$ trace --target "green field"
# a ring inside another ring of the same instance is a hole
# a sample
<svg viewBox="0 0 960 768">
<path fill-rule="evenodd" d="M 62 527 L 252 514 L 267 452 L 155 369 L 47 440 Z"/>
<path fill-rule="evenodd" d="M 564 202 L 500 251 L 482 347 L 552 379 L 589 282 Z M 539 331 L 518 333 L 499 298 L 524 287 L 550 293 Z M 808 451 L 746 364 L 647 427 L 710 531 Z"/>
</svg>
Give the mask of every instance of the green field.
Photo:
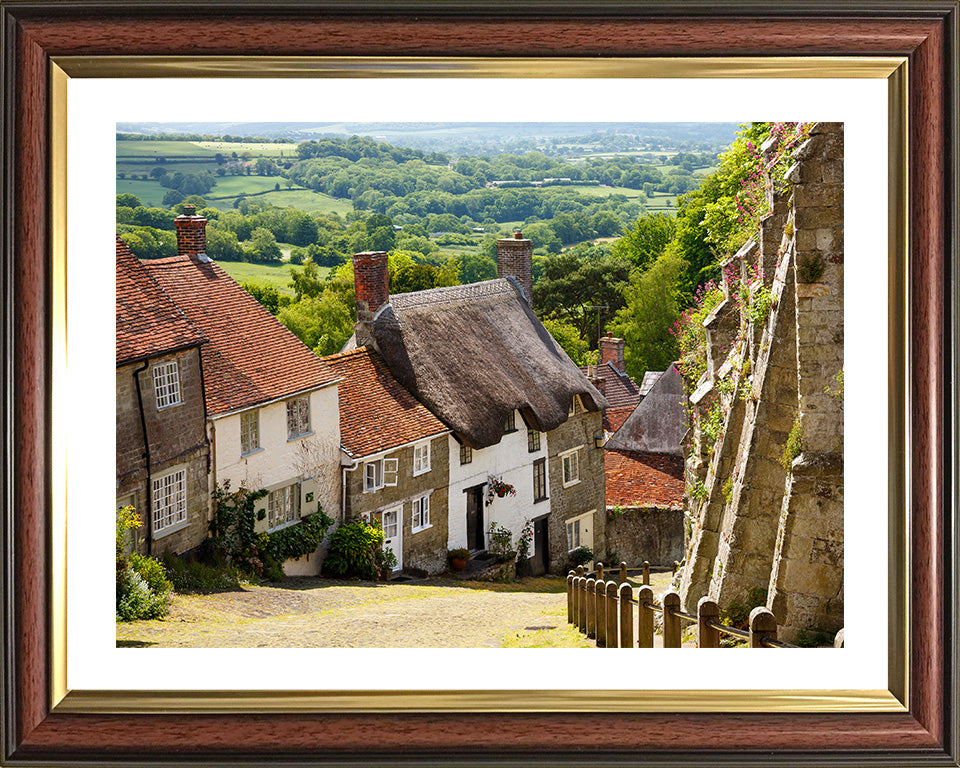
<svg viewBox="0 0 960 768">
<path fill-rule="evenodd" d="M 275 265 L 256 264 L 243 262 L 217 261 L 218 265 L 235 280 L 240 283 L 250 282 L 275 287 L 280 293 L 293 296 L 294 292 L 289 285 L 291 281 L 289 264 Z M 331 269 L 326 267 L 318 267 L 321 276 L 325 276 Z"/>
<path fill-rule="evenodd" d="M 241 154 L 245 151 L 249 151 L 253 156 L 276 157 L 289 157 L 296 159 L 297 155 L 296 151 L 297 145 L 293 143 L 278 144 L 272 143 L 238 143 L 216 142 L 188 142 L 213 154 L 218 153 L 230 154 L 234 152 Z"/>
<path fill-rule="evenodd" d="M 215 186 L 207 193 L 206 197 L 233 197 L 243 194 L 253 194 L 275 189 L 276 184 L 280 184 L 281 189 L 285 188 L 285 179 L 278 176 L 269 177 L 252 175 L 250 176 L 226 176 L 218 178 Z"/>
<path fill-rule="evenodd" d="M 279 207 L 293 207 L 309 213 L 319 212 L 330 213 L 336 213 L 343 216 L 354 209 L 350 200 L 334 198 L 324 194 L 305 189 L 297 189 L 287 190 L 281 180 L 281 190 L 269 192 L 251 199 Z M 236 196 L 221 200 L 211 200 L 207 198 L 209 205 L 223 211 L 232 210 Z M 220 183 L 208 193 L 215 196 L 219 194 Z M 258 177 L 236 177 L 240 179 L 249 179 Z M 276 183 L 277 177 L 272 177 L 273 181 L 271 187 Z"/>
<path fill-rule="evenodd" d="M 207 158 L 213 159 L 217 153 L 230 155 L 235 151 L 238 155 L 248 151 L 252 156 L 277 157 L 281 156 L 296 158 L 296 144 L 205 142 L 179 141 L 117 141 L 117 158 L 129 157 L 134 158 L 151 158 L 167 156 Z"/>
<path fill-rule="evenodd" d="M 116 194 L 131 193 L 137 196 L 146 207 L 160 207 L 164 196 L 168 190 L 155 181 L 147 181 L 124 179 L 116 179 L 117 188 Z"/>
</svg>

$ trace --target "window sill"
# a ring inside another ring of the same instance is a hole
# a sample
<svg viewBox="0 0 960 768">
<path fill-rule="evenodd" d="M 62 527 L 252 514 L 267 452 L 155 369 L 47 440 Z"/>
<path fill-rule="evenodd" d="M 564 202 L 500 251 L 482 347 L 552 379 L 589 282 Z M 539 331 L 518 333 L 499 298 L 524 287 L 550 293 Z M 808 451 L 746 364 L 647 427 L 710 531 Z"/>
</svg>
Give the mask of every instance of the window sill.
<svg viewBox="0 0 960 768">
<path fill-rule="evenodd" d="M 543 497 L 538 499 L 534 499 L 534 504 L 540 503 L 549 499 L 549 497 Z"/>
<path fill-rule="evenodd" d="M 163 411 L 178 407 L 185 403 L 181 400 L 180 402 L 168 404 L 169 405 L 159 406 L 157 407 L 157 411 Z"/>
<path fill-rule="evenodd" d="M 432 523 L 427 525 L 413 528 L 411 528 L 411 534 L 412 534 L 427 530 L 433 527 Z"/>
<path fill-rule="evenodd" d="M 165 528 L 159 532 L 155 531 L 152 535 L 152 539 L 156 541 L 170 535 L 182 530 L 190 526 L 189 517 L 188 519 Z"/>
<path fill-rule="evenodd" d="M 293 436 L 288 436 L 287 442 L 292 442 L 300 439 L 306 437 L 312 436 L 314 433 L 312 430 L 310 431 Z"/>
<path fill-rule="evenodd" d="M 300 522 L 298 518 L 293 520 L 284 522 L 272 528 L 268 528 L 265 532 L 269 534 L 274 533 L 293 526 Z"/>
<path fill-rule="evenodd" d="M 576 480 L 572 481 L 563 484 L 563 489 L 577 485 L 581 483 L 581 482 L 580 478 Z"/>
<path fill-rule="evenodd" d="M 241 458 L 245 458 L 256 454 L 264 451 L 265 449 L 262 447 L 257 447 L 257 448 L 244 452 L 240 454 Z"/>
<path fill-rule="evenodd" d="M 412 474 L 412 477 L 416 477 L 427 474 L 431 471 L 431 467 L 418 471 L 414 471 Z"/>
</svg>

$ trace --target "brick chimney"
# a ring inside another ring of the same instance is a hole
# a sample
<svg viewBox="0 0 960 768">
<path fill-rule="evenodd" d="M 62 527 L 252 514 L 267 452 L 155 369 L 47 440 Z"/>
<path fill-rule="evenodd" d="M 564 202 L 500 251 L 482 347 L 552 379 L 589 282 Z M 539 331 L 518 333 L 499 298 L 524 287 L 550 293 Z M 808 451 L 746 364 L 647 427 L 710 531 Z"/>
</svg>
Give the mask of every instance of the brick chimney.
<svg viewBox="0 0 960 768">
<path fill-rule="evenodd" d="M 355 328 L 357 332 L 357 346 L 367 346 L 373 344 L 372 327 L 373 318 L 378 309 L 389 301 L 389 287 L 388 254 L 384 251 L 370 251 L 354 254 L 352 261 L 354 269 L 357 321 Z"/>
<path fill-rule="evenodd" d="M 616 338 L 612 337 L 612 333 L 608 332 L 605 337 L 601 337 L 599 345 L 600 347 L 600 365 L 611 363 L 620 373 L 625 373 L 625 368 L 624 349 L 625 343 L 623 339 Z"/>
<path fill-rule="evenodd" d="M 175 226 L 177 238 L 177 255 L 187 255 L 192 261 L 208 263 L 212 260 L 206 255 L 206 239 L 205 230 L 207 222 L 206 217 L 195 215 L 196 208 L 192 205 L 183 205 L 183 214 L 175 218 Z"/>
<path fill-rule="evenodd" d="M 502 238 L 497 240 L 497 274 L 499 278 L 508 277 L 514 277 L 522 288 L 528 305 L 532 305 L 532 260 L 533 248 L 532 241 L 523 237 L 522 233 L 518 228 L 512 238 Z"/>
</svg>

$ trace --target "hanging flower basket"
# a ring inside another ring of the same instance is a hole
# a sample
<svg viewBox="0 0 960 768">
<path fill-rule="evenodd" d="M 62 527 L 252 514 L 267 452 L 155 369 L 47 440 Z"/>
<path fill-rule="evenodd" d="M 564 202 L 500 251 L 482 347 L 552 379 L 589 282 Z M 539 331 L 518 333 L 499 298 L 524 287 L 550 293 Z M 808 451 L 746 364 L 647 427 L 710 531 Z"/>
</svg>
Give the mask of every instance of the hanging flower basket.
<svg viewBox="0 0 960 768">
<path fill-rule="evenodd" d="M 501 498 L 508 496 L 516 496 L 516 491 L 513 485 L 504 482 L 499 478 L 490 477 L 488 480 L 487 499 L 487 505 L 491 504 L 494 497 Z"/>
</svg>

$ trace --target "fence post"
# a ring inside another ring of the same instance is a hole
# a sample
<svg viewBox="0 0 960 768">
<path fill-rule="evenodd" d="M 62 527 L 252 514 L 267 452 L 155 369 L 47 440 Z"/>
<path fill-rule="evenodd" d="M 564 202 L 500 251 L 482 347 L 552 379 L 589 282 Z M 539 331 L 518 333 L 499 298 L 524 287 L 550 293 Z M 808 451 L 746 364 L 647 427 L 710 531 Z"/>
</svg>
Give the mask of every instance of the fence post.
<svg viewBox="0 0 960 768">
<path fill-rule="evenodd" d="M 681 647 L 681 626 L 680 617 L 672 614 L 672 611 L 680 609 L 681 604 L 680 595 L 676 592 L 671 591 L 666 593 L 663 597 L 663 648 L 677 648 Z"/>
<path fill-rule="evenodd" d="M 618 615 L 617 604 L 618 586 L 617 582 L 611 580 L 606 582 L 606 597 L 605 601 L 606 607 L 606 647 L 611 648 L 615 648 L 620 647 L 618 636 Z"/>
<path fill-rule="evenodd" d="M 586 594 L 586 634 L 588 638 L 596 638 L 596 624 L 595 591 L 596 579 L 592 577 L 587 579 L 585 584 Z"/>
<path fill-rule="evenodd" d="M 585 575 L 585 570 L 583 565 L 579 565 L 578 567 L 577 565 L 576 572 L 577 576 L 581 576 L 581 577 Z"/>
<path fill-rule="evenodd" d="M 569 625 L 575 622 L 575 611 L 574 572 L 570 571 L 567 576 L 567 619 Z"/>
<path fill-rule="evenodd" d="M 587 614 L 586 607 L 586 578 L 582 575 L 578 577 L 577 598 L 578 609 L 577 614 L 579 631 L 585 635 L 587 630 L 586 619 Z"/>
<path fill-rule="evenodd" d="M 834 646 L 836 648 L 844 648 L 844 628 L 841 628 L 835 637 Z"/>
<path fill-rule="evenodd" d="M 629 648 L 633 647 L 633 613 L 631 600 L 632 596 L 632 588 L 630 584 L 625 581 L 619 585 L 620 640 L 620 647 L 625 648 Z"/>
<path fill-rule="evenodd" d="M 698 639 L 697 643 L 699 648 L 720 648 L 720 634 L 718 629 L 708 626 L 709 621 L 719 621 L 719 607 L 716 602 L 705 596 L 699 600 L 697 612 L 698 618 Z"/>
<path fill-rule="evenodd" d="M 642 564 L 642 582 L 645 586 L 650 584 L 650 566 L 649 561 L 644 560 Z"/>
<path fill-rule="evenodd" d="M 596 647 L 606 647 L 606 591 L 605 582 L 598 579 L 595 584 L 595 609 Z"/>
<path fill-rule="evenodd" d="M 595 576 L 598 581 L 604 581 L 604 564 L 598 561 L 596 564 L 596 571 Z"/>
<path fill-rule="evenodd" d="M 750 630 L 749 647 L 754 648 L 763 648 L 763 638 L 777 639 L 777 622 L 773 613 L 763 606 L 757 606 L 750 612 Z"/>
<path fill-rule="evenodd" d="M 645 605 L 654 603 L 654 594 L 652 589 L 648 586 L 643 586 L 639 588 L 637 595 L 638 607 L 638 631 L 637 646 L 643 648 L 652 648 L 654 633 L 653 610 Z"/>
<path fill-rule="evenodd" d="M 619 568 L 619 576 L 618 580 L 621 585 L 627 580 L 627 565 L 625 561 L 621 561 Z"/>
</svg>

